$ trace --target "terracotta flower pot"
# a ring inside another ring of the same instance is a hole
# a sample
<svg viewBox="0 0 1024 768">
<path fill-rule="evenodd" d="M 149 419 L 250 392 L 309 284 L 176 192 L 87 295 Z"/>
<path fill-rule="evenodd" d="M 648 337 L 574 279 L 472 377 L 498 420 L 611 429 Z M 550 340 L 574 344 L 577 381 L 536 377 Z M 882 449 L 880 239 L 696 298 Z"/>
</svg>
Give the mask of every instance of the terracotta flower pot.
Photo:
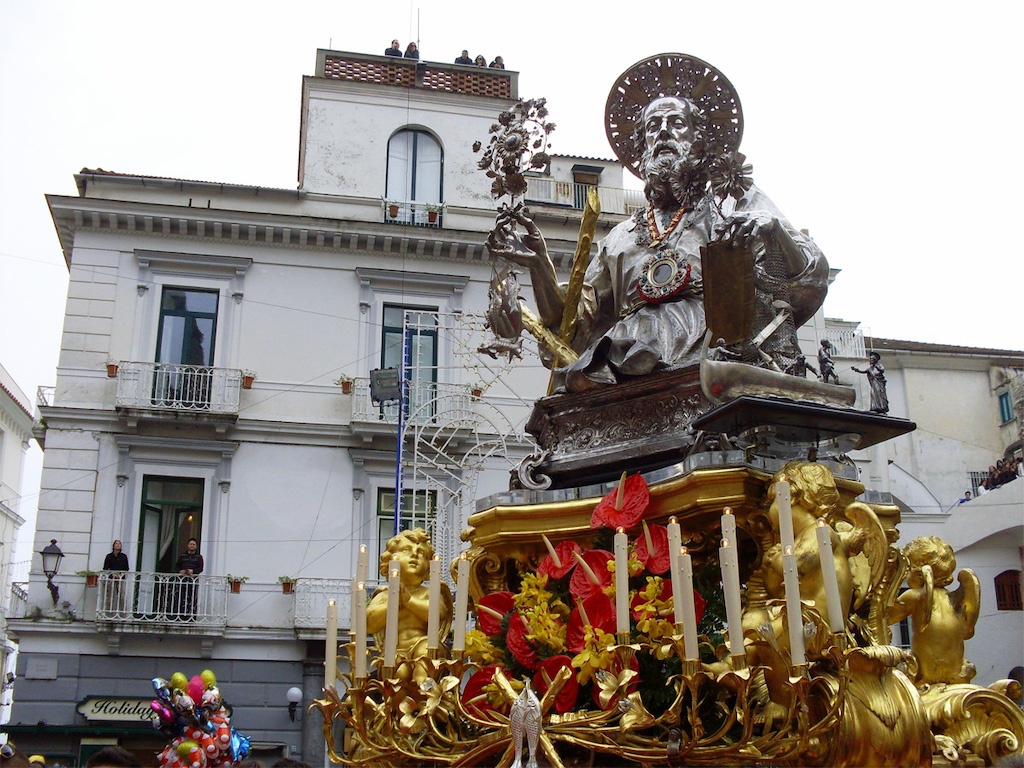
<svg viewBox="0 0 1024 768">
<path fill-rule="evenodd" d="M 350 381 L 343 381 L 341 384 L 342 393 L 347 395 L 352 394 L 354 382 Z"/>
<path fill-rule="evenodd" d="M 399 206 L 394 204 L 389 206 L 389 214 L 391 218 L 397 218 L 399 211 Z"/>
<path fill-rule="evenodd" d="M 292 594 L 294 587 L 294 582 L 282 582 L 281 586 L 283 594 Z"/>
<path fill-rule="evenodd" d="M 230 591 L 235 594 L 239 594 L 243 582 L 239 581 L 231 581 L 229 583 L 230 587 Z"/>
<path fill-rule="evenodd" d="M 118 364 L 114 363 L 108 363 L 106 366 L 107 371 L 107 375 L 109 378 L 113 378 L 117 377 L 119 368 Z"/>
<path fill-rule="evenodd" d="M 86 587 L 98 587 L 98 574 L 90 574 L 86 576 Z"/>
<path fill-rule="evenodd" d="M 428 211 L 428 221 L 431 223 L 436 223 L 438 216 L 438 211 Z"/>
<path fill-rule="evenodd" d="M 248 390 L 252 388 L 255 377 L 247 375 L 242 376 L 242 388 Z"/>
</svg>

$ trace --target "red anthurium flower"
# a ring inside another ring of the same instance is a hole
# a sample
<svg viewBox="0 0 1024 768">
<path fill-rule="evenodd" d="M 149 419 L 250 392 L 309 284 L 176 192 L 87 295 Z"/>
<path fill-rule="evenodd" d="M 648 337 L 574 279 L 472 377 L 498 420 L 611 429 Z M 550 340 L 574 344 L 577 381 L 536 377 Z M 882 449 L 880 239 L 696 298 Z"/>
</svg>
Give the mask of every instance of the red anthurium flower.
<svg viewBox="0 0 1024 768">
<path fill-rule="evenodd" d="M 515 611 L 510 615 L 506 637 L 506 646 L 518 663 L 533 671 L 540 665 L 536 650 L 526 636 L 530 631 L 519 612 Z"/>
<path fill-rule="evenodd" d="M 661 582 L 657 595 L 651 596 L 650 592 L 652 588 L 649 581 L 647 586 L 636 591 L 630 601 L 630 608 L 632 616 L 637 622 L 647 618 L 652 618 L 658 611 L 657 602 L 665 603 L 665 608 L 671 611 L 672 603 L 668 602 L 673 598 L 671 579 L 667 578 Z M 695 590 L 695 602 L 698 597 Z M 668 620 L 673 619 L 670 613 Z"/>
<path fill-rule="evenodd" d="M 649 503 L 649 491 L 646 482 L 641 475 L 633 475 L 625 478 L 621 504 L 618 503 L 619 487 L 615 488 L 598 503 L 593 512 L 590 527 L 595 528 L 605 525 L 614 529 L 620 527 L 629 530 L 638 524 Z"/>
<path fill-rule="evenodd" d="M 707 604 L 707 602 L 695 588 L 694 590 L 694 596 L 696 623 L 700 624 Z"/>
<path fill-rule="evenodd" d="M 560 564 L 556 565 L 554 559 L 549 554 L 543 558 L 537 568 L 537 573 L 547 575 L 551 581 L 562 578 L 570 572 L 578 564 L 572 552 L 580 552 L 581 548 L 577 542 L 569 540 L 560 543 L 554 548 Z"/>
<path fill-rule="evenodd" d="M 661 575 L 669 571 L 670 567 L 670 558 L 667 527 L 660 525 L 648 525 L 646 533 L 642 532 L 637 538 L 634 550 L 635 556 L 643 563 L 646 570 L 652 574 Z M 648 537 L 649 536 L 652 547 L 648 547 Z"/>
<path fill-rule="evenodd" d="M 555 712 L 562 713 L 570 711 L 575 705 L 578 697 L 579 685 L 576 672 L 572 667 L 572 659 L 565 655 L 555 655 L 541 662 L 533 679 L 534 686 L 541 697 L 545 694 L 550 686 L 550 681 L 554 679 L 562 667 L 568 668 L 572 673 L 554 701 L 553 708 Z"/>
<path fill-rule="evenodd" d="M 596 592 L 582 600 L 583 610 L 590 625 L 599 628 L 608 633 L 615 633 L 615 611 L 614 604 L 610 598 L 602 592 Z M 585 637 L 585 628 L 587 624 L 577 605 L 570 613 L 567 630 L 567 648 L 575 654 L 579 653 L 583 650 Z"/>
<path fill-rule="evenodd" d="M 601 591 L 612 583 L 612 574 L 608 569 L 608 563 L 614 560 L 614 554 L 605 550 L 589 550 L 574 558 L 579 562 L 579 556 L 585 562 L 586 568 L 581 564 L 574 570 L 570 579 L 570 591 L 574 598 L 585 598 L 596 592 Z M 595 577 L 598 583 L 593 582 Z"/>
<path fill-rule="evenodd" d="M 491 664 L 483 667 L 468 679 L 462 695 L 462 703 L 468 711 L 480 717 L 486 717 L 488 712 L 496 710 L 488 699 L 484 689 L 491 681 L 499 665 Z"/>
<path fill-rule="evenodd" d="M 501 633 L 501 621 L 504 616 L 512 611 L 514 603 L 513 593 L 506 591 L 487 594 L 477 601 L 477 625 L 480 630 L 490 637 L 496 636 Z"/>
</svg>

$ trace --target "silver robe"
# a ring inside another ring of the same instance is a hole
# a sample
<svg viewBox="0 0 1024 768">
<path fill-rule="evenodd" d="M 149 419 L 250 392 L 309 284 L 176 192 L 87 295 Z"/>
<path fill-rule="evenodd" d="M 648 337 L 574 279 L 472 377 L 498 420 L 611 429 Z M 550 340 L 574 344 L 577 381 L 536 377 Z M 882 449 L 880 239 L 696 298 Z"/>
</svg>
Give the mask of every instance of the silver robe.
<svg viewBox="0 0 1024 768">
<path fill-rule="evenodd" d="M 705 329 L 700 251 L 723 222 L 721 217 L 706 200 L 683 218 L 659 248 L 675 250 L 691 268 L 691 283 L 670 302 L 659 304 L 645 303 L 636 287 L 644 261 L 658 249 L 637 244 L 637 236 L 647 228 L 642 212 L 615 227 L 600 244 L 598 252 L 587 268 L 583 293 L 579 305 L 578 328 L 572 347 L 581 355 L 576 362 L 555 371 L 555 391 L 574 392 L 619 382 L 624 378 L 697 363 Z M 828 263 L 814 242 L 790 225 L 771 201 L 755 186 L 736 204 L 730 199 L 722 209 L 726 218 L 745 215 L 779 219 L 806 256 L 806 267 L 780 285 L 767 274 L 766 249 L 760 238 L 755 246 L 755 283 L 758 303 L 768 307 L 775 298 L 784 298 L 794 309 L 793 322 L 775 333 L 774 346 L 792 356 L 798 353 L 795 330 L 813 315 L 823 302 L 827 289 Z"/>
</svg>

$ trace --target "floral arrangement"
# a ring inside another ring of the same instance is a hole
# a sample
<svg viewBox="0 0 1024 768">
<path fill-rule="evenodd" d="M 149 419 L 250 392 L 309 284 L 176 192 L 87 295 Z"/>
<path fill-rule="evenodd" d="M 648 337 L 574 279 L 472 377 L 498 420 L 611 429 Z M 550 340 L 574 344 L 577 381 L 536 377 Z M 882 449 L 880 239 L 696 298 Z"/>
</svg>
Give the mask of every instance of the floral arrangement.
<svg viewBox="0 0 1024 768">
<path fill-rule="evenodd" d="M 674 610 L 667 527 L 641 520 L 649 502 L 649 490 L 641 475 L 626 477 L 594 508 L 590 525 L 595 531 L 593 547 L 586 549 L 573 539 L 554 546 L 545 538 L 549 551 L 533 571 L 522 573 L 518 592 L 504 591 L 487 594 L 476 603 L 477 626 L 466 634 L 466 653 L 479 665 L 462 694 L 464 707 L 483 716 L 489 710 L 507 711 L 508 702 L 491 680 L 499 668 L 515 687 L 528 677 L 539 696 L 544 694 L 562 667 L 573 672 L 551 707 L 555 713 L 616 706 L 621 695 L 639 691 L 645 706 L 654 713 L 670 706 L 676 692 L 664 682 L 682 669 L 672 644 Z M 621 654 L 615 654 L 616 639 L 613 532 L 621 527 L 629 534 L 630 639 L 636 652 L 626 668 Z M 709 635 L 721 627 L 720 613 L 705 617 L 703 627 Z M 701 623 L 707 602 L 695 588 L 696 619 Z M 716 607 L 720 609 L 721 595 L 713 595 Z"/>
</svg>

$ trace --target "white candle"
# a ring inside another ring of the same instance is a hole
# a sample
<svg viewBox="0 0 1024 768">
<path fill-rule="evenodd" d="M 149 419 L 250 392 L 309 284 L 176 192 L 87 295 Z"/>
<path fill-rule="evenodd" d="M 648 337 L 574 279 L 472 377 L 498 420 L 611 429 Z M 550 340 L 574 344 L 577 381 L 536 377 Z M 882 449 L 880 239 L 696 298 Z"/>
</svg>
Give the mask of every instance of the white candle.
<svg viewBox="0 0 1024 768">
<path fill-rule="evenodd" d="M 783 551 L 783 572 L 791 656 L 792 666 L 802 665 L 806 662 L 804 650 L 802 613 L 798 579 L 797 560 L 792 547 L 785 547 Z"/>
<path fill-rule="evenodd" d="M 440 623 L 440 610 L 441 606 L 440 591 L 441 578 L 440 571 L 440 559 L 435 555 L 429 563 L 429 579 L 427 649 L 437 649 L 439 645 Z"/>
<path fill-rule="evenodd" d="M 720 560 L 726 608 L 730 654 L 734 656 L 742 656 L 744 652 L 739 574 L 738 569 L 738 555 L 733 541 L 728 538 L 723 538 L 720 549 Z"/>
<path fill-rule="evenodd" d="M 735 545 L 737 541 L 736 530 L 736 519 L 730 507 L 724 507 L 721 519 L 722 538 L 727 539 Z"/>
<path fill-rule="evenodd" d="M 469 581 L 469 565 L 466 553 L 462 552 L 459 557 L 457 565 L 456 603 L 453 624 L 454 631 L 453 642 L 453 651 L 461 652 L 465 650 L 465 643 L 468 607 Z"/>
<path fill-rule="evenodd" d="M 399 612 L 399 597 L 401 586 L 401 566 L 398 558 L 394 557 L 389 564 L 387 608 L 385 634 L 384 667 L 395 667 L 397 656 Z"/>
<path fill-rule="evenodd" d="M 682 588 L 680 596 L 683 610 L 684 652 L 686 659 L 693 660 L 699 659 L 695 603 L 694 598 L 692 560 L 685 547 L 680 548 L 679 560 Z"/>
<path fill-rule="evenodd" d="M 338 617 L 337 604 L 335 600 L 329 600 L 327 604 L 327 617 L 325 651 L 325 688 L 334 686 L 336 682 L 338 637 Z"/>
<path fill-rule="evenodd" d="M 368 553 L 366 545 L 360 545 L 357 557 L 357 565 L 355 581 L 357 583 L 361 582 L 365 584 L 368 579 Z"/>
<path fill-rule="evenodd" d="M 674 624 L 683 624 L 682 602 L 680 597 L 682 589 L 682 582 L 678 559 L 681 546 L 681 531 L 675 517 L 671 517 L 667 526 L 670 561 L 670 572 L 673 595 Z"/>
<path fill-rule="evenodd" d="M 616 616 L 616 632 L 621 633 L 629 633 L 629 606 L 628 563 L 627 539 L 624 529 L 619 527 L 614 537 Z"/>
<path fill-rule="evenodd" d="M 831 540 L 831 529 L 823 518 L 817 520 L 816 534 L 821 572 L 825 595 L 830 630 L 834 633 L 842 633 L 845 629 L 845 618 L 842 607 L 837 579 L 834 556 Z"/>
<path fill-rule="evenodd" d="M 794 548 L 794 535 L 791 502 L 790 487 L 787 481 L 779 481 L 776 485 L 776 500 L 779 519 L 780 542 L 783 548 Z"/>
<path fill-rule="evenodd" d="M 367 644 L 366 619 L 367 602 L 366 597 L 366 587 L 364 582 L 357 582 L 353 596 L 355 641 L 354 660 L 354 679 L 365 679 L 367 675 L 366 668 Z"/>
</svg>

